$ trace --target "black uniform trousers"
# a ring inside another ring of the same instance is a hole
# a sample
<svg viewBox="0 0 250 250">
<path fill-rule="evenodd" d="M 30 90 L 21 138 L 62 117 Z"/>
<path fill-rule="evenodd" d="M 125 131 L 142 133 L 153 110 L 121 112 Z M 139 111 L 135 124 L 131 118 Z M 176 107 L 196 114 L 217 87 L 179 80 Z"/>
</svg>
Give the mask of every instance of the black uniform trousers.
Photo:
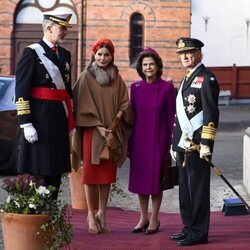
<svg viewBox="0 0 250 250">
<path fill-rule="evenodd" d="M 183 226 L 182 232 L 188 235 L 186 239 L 203 240 L 207 240 L 208 236 L 209 225 L 210 215 L 210 174 L 211 172 L 210 167 L 206 161 L 200 158 L 198 152 L 193 152 L 187 153 L 187 164 L 185 168 L 181 167 L 184 160 L 184 152 L 177 152 L 177 163 L 179 167 L 179 198 L 180 210 Z"/>
</svg>

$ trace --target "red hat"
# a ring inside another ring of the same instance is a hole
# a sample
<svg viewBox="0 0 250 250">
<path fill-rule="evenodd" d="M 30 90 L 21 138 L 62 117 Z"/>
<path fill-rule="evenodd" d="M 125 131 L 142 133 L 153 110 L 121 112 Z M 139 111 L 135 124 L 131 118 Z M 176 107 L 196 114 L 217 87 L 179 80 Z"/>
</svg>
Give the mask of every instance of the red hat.
<svg viewBox="0 0 250 250">
<path fill-rule="evenodd" d="M 109 46 L 111 51 L 110 52 L 113 57 L 114 55 L 114 46 L 112 42 L 110 42 L 112 41 L 106 38 L 101 38 L 92 45 L 92 50 L 94 53 L 95 54 L 98 50 L 99 49 L 105 45 L 108 45 Z"/>
</svg>

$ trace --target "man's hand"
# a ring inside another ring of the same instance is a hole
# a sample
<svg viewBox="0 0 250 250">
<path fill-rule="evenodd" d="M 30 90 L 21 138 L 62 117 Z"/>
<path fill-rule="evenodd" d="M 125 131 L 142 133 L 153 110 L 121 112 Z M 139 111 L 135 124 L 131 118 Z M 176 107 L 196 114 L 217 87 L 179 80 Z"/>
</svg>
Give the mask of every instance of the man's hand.
<svg viewBox="0 0 250 250">
<path fill-rule="evenodd" d="M 173 151 L 172 148 L 172 144 L 170 148 L 170 153 L 171 157 L 175 162 L 176 160 L 176 151 Z"/>
<path fill-rule="evenodd" d="M 204 158 L 211 155 L 211 152 L 209 146 L 205 145 L 202 145 L 201 143 L 200 150 L 200 158 L 202 159 L 206 159 Z"/>
<path fill-rule="evenodd" d="M 32 123 L 28 123 L 30 124 L 24 124 L 23 126 L 24 132 L 24 136 L 26 140 L 30 143 L 33 143 L 37 141 L 38 139 L 38 137 L 36 129 L 34 128 Z"/>
</svg>

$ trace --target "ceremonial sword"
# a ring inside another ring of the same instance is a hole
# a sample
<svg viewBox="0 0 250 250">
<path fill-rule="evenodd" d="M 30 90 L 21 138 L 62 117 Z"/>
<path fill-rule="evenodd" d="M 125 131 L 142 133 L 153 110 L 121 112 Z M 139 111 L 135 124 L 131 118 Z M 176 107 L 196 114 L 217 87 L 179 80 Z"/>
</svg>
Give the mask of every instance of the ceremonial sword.
<svg viewBox="0 0 250 250">
<path fill-rule="evenodd" d="M 203 159 L 207 161 L 209 165 L 220 178 L 224 181 L 237 196 L 244 204 L 249 210 L 250 208 L 250 207 L 247 203 L 243 198 L 235 189 L 226 178 L 222 173 L 220 169 L 212 163 L 208 157 L 206 157 Z M 185 139 L 188 143 L 189 141 L 189 148 L 188 146 L 185 150 L 184 161 L 182 167 L 186 167 L 187 163 L 187 152 L 191 152 L 195 151 L 200 152 L 200 145 L 195 144 L 190 138 L 186 137 Z"/>
</svg>

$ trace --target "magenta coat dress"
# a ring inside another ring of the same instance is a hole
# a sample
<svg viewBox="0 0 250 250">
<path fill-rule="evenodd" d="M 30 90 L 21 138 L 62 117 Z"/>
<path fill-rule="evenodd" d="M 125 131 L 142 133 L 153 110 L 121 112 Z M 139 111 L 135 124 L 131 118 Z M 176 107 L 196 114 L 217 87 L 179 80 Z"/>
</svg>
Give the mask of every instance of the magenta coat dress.
<svg viewBox="0 0 250 250">
<path fill-rule="evenodd" d="M 131 85 L 131 105 L 135 115 L 135 121 L 133 131 L 130 138 L 129 143 L 130 172 L 129 177 L 129 191 L 143 195 L 153 195 L 158 194 L 162 191 L 160 187 L 160 175 L 161 169 L 164 165 L 165 159 L 169 152 L 172 138 L 173 125 L 175 110 L 175 97 L 173 84 L 165 81 L 160 78 L 149 84 L 144 80 L 136 82 Z"/>
</svg>

